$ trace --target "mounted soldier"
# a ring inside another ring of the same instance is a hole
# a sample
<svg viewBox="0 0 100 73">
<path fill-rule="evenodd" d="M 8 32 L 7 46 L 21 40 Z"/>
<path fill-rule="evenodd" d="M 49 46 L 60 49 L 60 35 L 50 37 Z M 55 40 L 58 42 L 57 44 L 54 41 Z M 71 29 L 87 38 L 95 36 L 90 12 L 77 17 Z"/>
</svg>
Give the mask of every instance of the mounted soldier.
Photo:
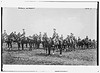
<svg viewBox="0 0 100 73">
<path fill-rule="evenodd" d="M 5 42 L 6 41 L 8 36 L 6 32 L 6 30 L 4 30 L 4 33 L 2 35 L 2 42 Z"/>
<path fill-rule="evenodd" d="M 59 37 L 57 33 L 56 34 L 56 29 L 53 29 L 54 32 L 52 37 L 53 43 L 52 42 L 53 50 L 53 55 L 56 47 L 57 50 L 58 42 L 58 37 Z"/>
<path fill-rule="evenodd" d="M 25 37 L 25 29 L 23 29 L 23 33 L 21 35 L 21 40 L 22 50 L 24 50 L 24 44 L 26 44 L 26 49 L 27 47 L 28 41 L 28 37 Z"/>
<path fill-rule="evenodd" d="M 42 38 L 43 40 L 43 46 L 46 51 L 47 54 L 48 44 L 48 38 L 47 33 L 44 33 Z"/>
<path fill-rule="evenodd" d="M 42 35 L 40 31 L 39 33 L 39 39 L 41 42 L 42 39 Z"/>
<path fill-rule="evenodd" d="M 25 34 L 25 29 L 23 29 L 23 30 L 22 36 L 25 36 L 26 32 Z"/>
<path fill-rule="evenodd" d="M 59 43 L 58 47 L 60 51 L 60 55 L 62 55 L 63 43 L 63 35 L 61 35 L 61 37 L 59 39 Z"/>
<path fill-rule="evenodd" d="M 53 34 L 52 39 L 55 39 L 57 36 L 56 29 L 53 29 L 54 33 Z"/>
<path fill-rule="evenodd" d="M 39 33 L 39 34 L 38 38 L 39 36 L 38 45 L 39 47 L 42 43 L 42 35 L 40 31 Z"/>
<path fill-rule="evenodd" d="M 87 35 L 86 38 L 84 40 L 84 46 L 87 48 L 89 48 L 89 39 Z"/>
<path fill-rule="evenodd" d="M 71 33 L 70 36 L 70 46 L 71 48 L 75 48 L 75 41 L 74 43 L 75 37 L 73 33 Z"/>
<path fill-rule="evenodd" d="M 13 43 L 17 42 L 17 35 L 15 30 L 13 34 L 12 33 L 13 37 Z"/>
<path fill-rule="evenodd" d="M 52 38 L 53 42 L 55 43 L 58 37 L 58 34 L 56 33 L 56 29 L 53 29 L 54 32 Z M 55 45 L 54 43 L 53 47 Z"/>
</svg>

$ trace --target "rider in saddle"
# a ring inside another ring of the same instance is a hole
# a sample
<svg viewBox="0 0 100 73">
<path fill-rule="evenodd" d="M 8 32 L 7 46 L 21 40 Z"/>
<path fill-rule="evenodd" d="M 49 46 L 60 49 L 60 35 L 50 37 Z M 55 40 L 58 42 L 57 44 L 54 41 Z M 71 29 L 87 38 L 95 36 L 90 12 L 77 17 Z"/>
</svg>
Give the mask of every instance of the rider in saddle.
<svg viewBox="0 0 100 73">
<path fill-rule="evenodd" d="M 6 39 L 7 41 L 7 36 L 8 36 L 6 32 L 6 30 L 4 30 L 4 32 L 2 36 L 4 40 L 4 43 Z"/>
<path fill-rule="evenodd" d="M 14 38 L 16 38 L 17 34 L 16 36 L 16 31 L 14 31 L 13 36 L 14 34 Z"/>
<path fill-rule="evenodd" d="M 56 29 L 53 29 L 54 33 L 53 34 L 53 38 L 52 36 L 53 39 L 57 37 Z"/>
<path fill-rule="evenodd" d="M 7 36 L 6 30 L 4 30 L 3 37 L 6 38 Z"/>
<path fill-rule="evenodd" d="M 17 34 L 19 38 L 21 36 L 20 32 Z"/>
<path fill-rule="evenodd" d="M 63 35 L 61 35 L 60 39 L 63 40 Z"/>
<path fill-rule="evenodd" d="M 85 41 L 87 44 L 89 40 L 88 37 L 88 36 L 86 36 Z"/>
<path fill-rule="evenodd" d="M 70 35 L 70 42 L 74 42 L 75 38 L 74 34 L 72 32 Z"/>
<path fill-rule="evenodd" d="M 72 38 L 73 40 L 74 35 L 72 32 L 70 35 L 71 40 Z"/>
<path fill-rule="evenodd" d="M 85 39 L 88 40 L 88 36 L 87 35 Z"/>
<path fill-rule="evenodd" d="M 3 35 L 6 36 L 7 36 L 6 30 L 5 29 Z"/>
<path fill-rule="evenodd" d="M 41 42 L 42 39 L 42 35 L 40 31 L 39 33 L 39 39 Z"/>
<path fill-rule="evenodd" d="M 44 33 L 43 37 L 46 38 L 47 38 L 47 33 Z"/>
<path fill-rule="evenodd" d="M 61 35 L 61 37 L 59 39 L 62 45 L 63 43 L 63 35 Z"/>
<path fill-rule="evenodd" d="M 80 37 L 78 37 L 78 41 L 82 40 L 80 38 Z"/>
<path fill-rule="evenodd" d="M 20 32 L 17 34 L 17 38 L 19 41 L 21 36 Z"/>
<path fill-rule="evenodd" d="M 25 29 L 23 29 L 23 31 L 22 36 L 25 37 Z"/>
</svg>

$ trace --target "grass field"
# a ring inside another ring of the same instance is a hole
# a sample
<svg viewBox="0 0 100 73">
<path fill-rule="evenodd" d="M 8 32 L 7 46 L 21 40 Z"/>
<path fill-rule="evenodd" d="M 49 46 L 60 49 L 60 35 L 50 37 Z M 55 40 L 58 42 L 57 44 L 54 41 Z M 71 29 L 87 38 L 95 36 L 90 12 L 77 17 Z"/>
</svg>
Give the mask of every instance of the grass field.
<svg viewBox="0 0 100 73">
<path fill-rule="evenodd" d="M 3 47 L 4 50 L 2 55 L 3 57 L 3 64 L 16 64 L 14 65 L 18 64 L 25 65 L 31 65 L 29 64 L 34 65 L 97 65 L 97 53 L 96 49 L 92 49 L 78 50 L 67 52 L 63 52 L 61 57 L 59 54 L 59 52 L 55 52 L 55 54 L 53 55 L 51 50 L 51 55 L 48 56 L 43 49 L 33 49 L 32 51 L 28 51 L 28 48 L 25 49 L 27 50 L 21 51 L 15 50 L 18 48 L 14 47 L 12 51 L 7 51 L 7 48 L 5 47 Z"/>
</svg>

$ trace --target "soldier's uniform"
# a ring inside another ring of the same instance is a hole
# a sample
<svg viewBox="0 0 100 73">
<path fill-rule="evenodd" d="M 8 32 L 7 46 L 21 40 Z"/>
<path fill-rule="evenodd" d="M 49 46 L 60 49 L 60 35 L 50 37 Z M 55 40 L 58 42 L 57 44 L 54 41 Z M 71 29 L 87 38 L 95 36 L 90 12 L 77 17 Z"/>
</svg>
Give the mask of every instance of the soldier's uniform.
<svg viewBox="0 0 100 73">
<path fill-rule="evenodd" d="M 21 36 L 24 38 L 25 36 L 25 32 L 23 28 L 23 32 Z"/>
<path fill-rule="evenodd" d="M 25 31 L 23 31 L 23 36 L 25 36 Z"/>
<path fill-rule="evenodd" d="M 57 33 L 55 31 L 53 34 L 53 40 L 57 35 Z"/>
<path fill-rule="evenodd" d="M 88 36 L 86 36 L 86 40 L 88 40 Z"/>
<path fill-rule="evenodd" d="M 7 35 L 6 31 L 4 31 L 3 36 L 4 40 L 8 39 L 7 38 Z"/>
<path fill-rule="evenodd" d="M 42 41 L 42 34 L 40 32 L 39 36 L 39 40 Z"/>
<path fill-rule="evenodd" d="M 43 36 L 45 38 L 47 38 L 47 34 L 45 32 Z"/>
</svg>

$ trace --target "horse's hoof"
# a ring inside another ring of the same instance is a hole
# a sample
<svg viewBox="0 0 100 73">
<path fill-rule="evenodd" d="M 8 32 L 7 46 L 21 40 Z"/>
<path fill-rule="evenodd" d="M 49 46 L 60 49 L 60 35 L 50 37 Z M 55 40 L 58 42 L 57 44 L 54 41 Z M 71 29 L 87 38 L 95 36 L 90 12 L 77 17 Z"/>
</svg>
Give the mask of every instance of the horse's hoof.
<svg viewBox="0 0 100 73">
<path fill-rule="evenodd" d="M 53 54 L 54 56 L 54 53 Z"/>
</svg>

